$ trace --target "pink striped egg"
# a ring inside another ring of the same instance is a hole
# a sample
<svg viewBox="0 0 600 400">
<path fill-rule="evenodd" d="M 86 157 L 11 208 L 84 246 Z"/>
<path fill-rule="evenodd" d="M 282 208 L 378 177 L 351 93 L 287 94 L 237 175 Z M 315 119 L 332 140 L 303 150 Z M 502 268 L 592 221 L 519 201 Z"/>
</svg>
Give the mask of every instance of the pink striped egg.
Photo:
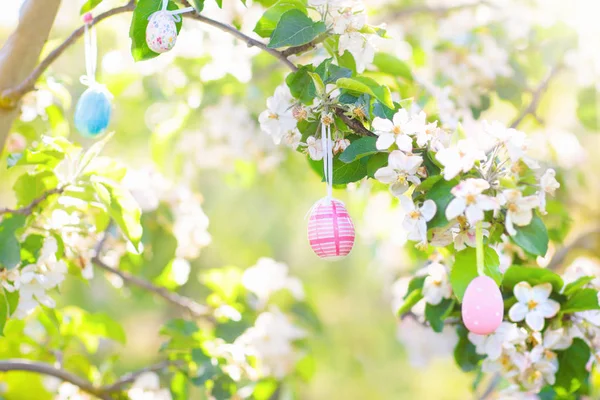
<svg viewBox="0 0 600 400">
<path fill-rule="evenodd" d="M 341 259 L 349 254 L 353 247 L 355 236 L 355 231 L 353 223 L 343 203 L 339 200 L 326 198 L 321 200 L 312 208 L 309 219 L 308 226 L 308 239 L 311 247 L 317 256 L 324 259 L 331 260 Z"/>
<path fill-rule="evenodd" d="M 503 298 L 498 286 L 494 280 L 486 276 L 479 276 L 470 282 L 464 294 L 462 308 L 462 318 L 465 325 L 470 332 L 480 335 L 487 335 L 492 333 L 499 327 L 503 320 L 504 308 Z"/>
</svg>

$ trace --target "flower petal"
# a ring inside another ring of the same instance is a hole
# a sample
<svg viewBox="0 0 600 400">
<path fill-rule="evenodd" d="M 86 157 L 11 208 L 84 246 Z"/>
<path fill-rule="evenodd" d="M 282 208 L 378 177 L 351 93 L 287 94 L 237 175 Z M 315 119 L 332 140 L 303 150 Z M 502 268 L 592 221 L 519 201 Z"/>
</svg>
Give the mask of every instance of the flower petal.
<svg viewBox="0 0 600 400">
<path fill-rule="evenodd" d="M 397 197 L 402 195 L 408 190 L 409 186 L 410 185 L 406 182 L 395 182 L 390 186 L 390 190 L 393 195 Z"/>
<path fill-rule="evenodd" d="M 384 133 L 390 133 L 393 129 L 394 128 L 393 124 L 390 120 L 381 118 L 380 117 L 376 117 L 373 121 L 372 126 L 373 129 L 376 134 L 380 135 Z"/>
<path fill-rule="evenodd" d="M 532 330 L 537 331 L 541 331 L 544 327 L 545 322 L 544 318 L 541 313 L 534 311 L 532 312 L 527 313 L 525 319 L 527 324 Z"/>
<path fill-rule="evenodd" d="M 526 305 L 521 303 L 516 303 L 510 308 L 509 313 L 509 317 L 512 321 L 517 322 L 522 321 L 528 313 L 528 309 Z"/>
<path fill-rule="evenodd" d="M 379 150 L 386 150 L 393 144 L 395 139 L 393 134 L 389 133 L 381 133 L 381 134 L 378 138 L 376 144 L 376 148 Z"/>
<path fill-rule="evenodd" d="M 560 304 L 552 299 L 548 299 L 547 301 L 538 305 L 537 310 L 543 317 L 547 318 L 551 318 L 555 316 L 558 312 L 560 308 Z"/>
<path fill-rule="evenodd" d="M 413 148 L 412 144 L 413 144 L 412 138 L 406 135 L 402 134 L 401 135 L 397 135 L 395 141 L 399 149 L 406 152 L 411 152 Z"/>
<path fill-rule="evenodd" d="M 516 284 L 513 290 L 515 296 L 519 302 L 525 304 L 532 300 L 532 289 L 531 285 L 527 282 L 523 281 Z"/>
<path fill-rule="evenodd" d="M 426 200 L 420 209 L 422 215 L 425 220 L 425 221 L 429 221 L 434 217 L 436 213 L 437 207 L 434 201 L 432 200 Z"/>
<path fill-rule="evenodd" d="M 472 226 L 474 225 L 478 222 L 484 219 L 484 213 L 482 209 L 481 209 L 476 205 L 471 205 L 466 208 L 466 213 L 465 213 L 468 221 Z"/>
<path fill-rule="evenodd" d="M 390 184 L 396 182 L 398 178 L 398 174 L 397 173 L 393 168 L 389 167 L 384 167 L 379 169 L 375 172 L 375 173 L 374 177 L 379 181 L 386 184 Z"/>
<path fill-rule="evenodd" d="M 466 202 L 465 199 L 461 198 L 454 198 L 448 205 L 445 212 L 446 218 L 449 220 L 451 220 L 462 214 L 464 211 L 466 206 Z"/>
<path fill-rule="evenodd" d="M 534 286 L 531 292 L 532 300 L 539 304 L 547 301 L 552 291 L 552 285 L 547 282 Z"/>
</svg>

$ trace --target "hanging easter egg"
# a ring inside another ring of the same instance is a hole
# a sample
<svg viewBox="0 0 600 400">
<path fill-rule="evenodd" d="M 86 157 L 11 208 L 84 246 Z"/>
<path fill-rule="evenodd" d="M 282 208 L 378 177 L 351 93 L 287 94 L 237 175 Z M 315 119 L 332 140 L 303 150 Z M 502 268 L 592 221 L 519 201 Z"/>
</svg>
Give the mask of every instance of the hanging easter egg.
<svg viewBox="0 0 600 400">
<path fill-rule="evenodd" d="M 151 15 L 146 30 L 146 41 L 149 48 L 156 53 L 163 53 L 172 49 L 175 45 L 177 38 L 177 29 L 173 15 L 166 11 L 158 11 Z"/>
<path fill-rule="evenodd" d="M 465 325 L 470 332 L 480 335 L 487 335 L 493 333 L 502 323 L 504 311 L 504 305 L 502 296 L 499 288 L 495 281 L 489 277 L 485 276 L 479 276 L 470 282 L 464 294 L 462 306 L 462 318 Z"/>
<path fill-rule="evenodd" d="M 112 110 L 111 100 L 112 96 L 102 85 L 93 85 L 84 92 L 78 102 L 76 107 L 74 120 L 76 128 L 83 136 L 90 137 L 95 137 L 105 132 L 109 124 Z"/>
<path fill-rule="evenodd" d="M 355 236 L 355 232 L 353 223 L 344 205 L 340 200 L 326 198 L 319 201 L 312 209 L 309 217 L 308 228 L 308 237 L 310 245 L 316 255 L 323 259 L 332 260 L 340 259 L 348 255 L 353 247 Z"/>
</svg>

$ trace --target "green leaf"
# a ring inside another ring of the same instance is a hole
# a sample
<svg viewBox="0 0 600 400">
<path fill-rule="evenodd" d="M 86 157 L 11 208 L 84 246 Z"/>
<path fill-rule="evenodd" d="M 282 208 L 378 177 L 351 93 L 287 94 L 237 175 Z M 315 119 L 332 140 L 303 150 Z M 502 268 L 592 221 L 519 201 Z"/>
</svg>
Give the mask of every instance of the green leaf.
<svg viewBox="0 0 600 400">
<path fill-rule="evenodd" d="M 422 299 L 423 299 L 422 289 L 416 289 L 408 294 L 400 308 L 398 309 L 397 314 L 400 315 L 410 311 L 414 305 L 415 305 Z"/>
<path fill-rule="evenodd" d="M 378 100 L 384 105 L 390 109 L 394 109 L 394 105 L 389 88 L 383 85 L 379 85 L 374 79 L 363 76 L 359 76 L 352 78 L 341 78 L 336 81 L 336 85 L 341 89 L 345 89 L 352 92 L 369 94 Z"/>
<path fill-rule="evenodd" d="M 566 285 L 562 291 L 562 293 L 566 296 L 570 296 L 576 293 L 576 292 L 595 279 L 595 277 L 593 276 L 585 276 L 578 279 L 577 280 Z"/>
<path fill-rule="evenodd" d="M 289 74 L 286 78 L 286 83 L 289 88 L 292 95 L 303 103 L 309 105 L 313 103 L 313 101 L 317 94 L 317 90 L 314 81 L 310 74 L 314 70 L 311 65 L 301 67 L 296 71 Z"/>
<path fill-rule="evenodd" d="M 589 288 L 585 288 L 577 291 L 561 306 L 561 312 L 566 314 L 571 313 L 589 310 L 596 310 L 600 309 L 600 306 L 598 300 L 598 291 L 594 289 Z"/>
<path fill-rule="evenodd" d="M 438 333 L 441 333 L 444 327 L 444 321 L 451 313 L 453 309 L 455 304 L 455 300 L 451 299 L 444 299 L 439 305 L 433 305 L 428 303 L 425 308 L 425 318 L 430 324 L 433 330 Z"/>
<path fill-rule="evenodd" d="M 123 233 L 132 243 L 137 248 L 142 235 L 142 226 L 140 222 L 141 215 L 141 211 L 138 204 L 128 191 L 114 183 L 108 180 L 98 179 L 93 184 L 100 200 L 105 206 L 110 216 L 117 224 Z"/>
<path fill-rule="evenodd" d="M 391 75 L 395 77 L 400 77 L 410 82 L 414 81 L 413 80 L 413 76 L 409 66 L 405 62 L 394 56 L 390 54 L 382 52 L 375 53 L 373 64 L 382 72 Z"/>
<path fill-rule="evenodd" d="M 10 315 L 9 308 L 8 300 L 4 288 L 0 288 L 1 293 L 0 294 L 0 336 L 4 336 L 4 327 Z"/>
<path fill-rule="evenodd" d="M 345 163 L 341 161 L 336 156 L 333 163 L 333 185 L 340 185 L 358 181 L 367 176 L 367 167 L 363 161 L 364 160 L 359 160 L 349 163 Z M 315 170 L 323 182 L 325 181 L 323 170 L 323 161 L 314 161 L 309 158 L 309 162 L 313 170 Z"/>
<path fill-rule="evenodd" d="M 43 170 L 39 172 L 29 172 L 20 176 L 13 186 L 17 199 L 18 204 L 21 206 L 25 206 L 31 204 L 33 200 L 38 198 L 50 190 L 55 189 L 58 185 L 58 179 L 53 171 Z"/>
<path fill-rule="evenodd" d="M 173 377 L 170 384 L 170 389 L 172 400 L 185 400 L 189 399 L 188 383 L 188 379 L 187 375 L 182 372 L 176 372 Z"/>
<path fill-rule="evenodd" d="M 450 180 L 452 181 L 440 180 L 434 184 L 426 194 L 426 199 L 432 199 L 436 204 L 436 213 L 433 219 L 427 223 L 428 229 L 447 226 L 449 222 L 446 217 L 445 211 L 449 203 L 454 197 L 450 191 L 459 183 L 457 179 Z"/>
<path fill-rule="evenodd" d="M 205 0 L 192 0 L 192 3 L 197 12 L 199 13 L 203 11 L 204 7 Z"/>
<path fill-rule="evenodd" d="M 456 253 L 455 261 L 450 274 L 450 280 L 454 294 L 458 297 L 459 301 L 462 301 L 465 292 L 470 282 L 478 276 L 476 250 L 473 248 L 468 248 Z M 502 281 L 502 275 L 499 269 L 500 262 L 499 257 L 494 249 L 486 246 L 484 249 L 484 270 L 485 274 L 493 279 L 499 286 Z"/>
<path fill-rule="evenodd" d="M 270 37 L 284 13 L 293 9 L 299 10 L 306 14 L 306 0 L 280 0 L 272 6 L 268 8 L 257 23 L 254 29 L 255 33 L 264 38 Z"/>
<path fill-rule="evenodd" d="M 396 112 L 395 109 L 393 109 L 389 108 L 378 101 L 375 101 L 373 105 L 373 114 L 378 117 L 380 118 L 392 120 Z"/>
<path fill-rule="evenodd" d="M 363 157 L 377 153 L 378 151 L 375 145 L 377 140 L 377 137 L 370 137 L 366 136 L 352 142 L 344 151 L 339 157 L 340 161 L 346 163 L 350 163 Z"/>
<path fill-rule="evenodd" d="M 83 5 L 80 10 L 80 15 L 82 15 L 93 10 L 94 8 L 100 4 L 104 0 L 87 0 Z"/>
<path fill-rule="evenodd" d="M 223 0 L 215 0 L 219 8 L 223 8 L 222 7 Z"/>
<path fill-rule="evenodd" d="M 581 90 L 578 94 L 578 100 L 577 115 L 580 121 L 583 125 L 586 128 L 593 131 L 600 131 L 600 117 L 598 113 L 598 103 L 600 100 L 600 95 L 594 87 L 590 87 Z"/>
<path fill-rule="evenodd" d="M 442 179 L 444 177 L 441 175 L 433 175 L 435 176 L 430 176 L 423 181 L 417 186 L 415 190 L 417 191 L 426 192 L 428 191 Z"/>
<path fill-rule="evenodd" d="M 352 76 L 352 71 L 347 68 L 341 67 L 333 63 L 333 58 L 329 58 L 325 60 L 316 68 L 315 72 L 320 76 L 322 80 L 325 85 L 336 82 L 339 78 L 348 78 Z"/>
<path fill-rule="evenodd" d="M 384 152 L 380 153 L 377 153 L 372 156 L 368 157 L 367 166 L 367 173 L 369 177 L 374 178 L 374 175 L 378 169 L 382 168 L 388 164 L 388 160 L 389 154 Z"/>
<path fill-rule="evenodd" d="M 114 132 L 110 132 L 101 140 L 94 143 L 85 153 L 82 157 L 79 163 L 78 167 L 78 171 L 76 175 L 78 176 L 83 173 L 90 164 L 102 151 L 107 143 L 111 140 L 114 135 Z"/>
<path fill-rule="evenodd" d="M 554 387 L 558 394 L 563 396 L 574 393 L 583 386 L 589 377 L 589 372 L 586 368 L 586 365 L 589 360 L 591 352 L 587 344 L 581 339 L 575 338 L 572 345 L 564 351 L 557 352 L 558 356 L 559 369 L 556 374 L 556 381 Z"/>
<path fill-rule="evenodd" d="M 559 293 L 564 285 L 562 278 L 557 274 L 547 269 L 535 267 L 526 267 L 517 265 L 513 265 L 506 270 L 502 283 L 504 288 L 511 291 L 517 283 L 524 281 L 529 283 L 530 285 L 534 286 L 538 284 L 547 282 L 551 283 L 555 292 Z"/>
<path fill-rule="evenodd" d="M 547 253 L 549 240 L 548 233 L 544 223 L 538 216 L 534 214 L 531 223 L 525 227 L 515 226 L 517 234 L 511 237 L 514 242 L 524 250 L 532 255 L 543 256 Z"/>
<path fill-rule="evenodd" d="M 321 98 L 325 96 L 326 94 L 326 87 L 318 73 L 309 72 L 308 74 L 311 78 L 316 89 L 317 93 Z"/>
<path fill-rule="evenodd" d="M 20 229 L 25 225 L 26 217 L 23 215 L 12 215 L 4 218 L 0 223 L 0 266 L 10 270 L 16 267 L 21 260 L 21 250 L 20 243 L 16 235 L 16 231 Z"/>
<path fill-rule="evenodd" d="M 463 372 L 470 372 L 476 369 L 479 363 L 485 356 L 477 354 L 475 347 L 468 338 L 468 331 L 462 324 L 457 327 L 457 332 L 459 339 L 454 351 L 454 355 L 455 361 Z"/>
<path fill-rule="evenodd" d="M 289 46 L 299 46 L 310 42 L 326 31 L 326 25 L 321 21 L 315 22 L 299 9 L 292 9 L 283 14 L 271 36 L 268 48 L 277 48 Z"/>
<path fill-rule="evenodd" d="M 148 19 L 153 13 L 162 10 L 162 0 L 139 0 L 133 13 L 129 35 L 132 41 L 131 48 L 132 55 L 135 61 L 139 61 L 151 59 L 160 55 L 151 50 L 148 46 L 146 40 L 146 30 L 148 23 Z M 179 8 L 173 0 L 169 0 L 167 10 L 176 10 Z M 179 33 L 182 25 L 181 21 L 176 22 L 177 32 Z"/>
</svg>

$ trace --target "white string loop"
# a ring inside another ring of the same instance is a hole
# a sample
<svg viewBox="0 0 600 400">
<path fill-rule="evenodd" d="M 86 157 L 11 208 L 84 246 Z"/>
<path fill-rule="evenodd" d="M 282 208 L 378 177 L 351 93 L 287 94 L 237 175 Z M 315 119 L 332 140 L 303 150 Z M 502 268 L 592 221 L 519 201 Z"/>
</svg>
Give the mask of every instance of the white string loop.
<svg viewBox="0 0 600 400">
<path fill-rule="evenodd" d="M 331 128 L 330 124 L 326 124 L 321 121 L 321 140 L 323 156 L 324 170 L 324 174 L 327 185 L 327 198 L 330 199 L 332 198 L 333 175 L 333 154 L 332 147 Z"/>
<path fill-rule="evenodd" d="M 173 20 L 176 22 L 180 22 L 181 20 L 180 14 L 182 14 L 195 11 L 195 7 L 189 7 L 181 9 L 173 10 L 167 10 L 168 6 L 169 0 L 163 0 L 161 10 L 156 12 L 165 12 L 172 16 Z M 149 21 L 154 14 L 153 12 L 148 18 Z"/>
</svg>

